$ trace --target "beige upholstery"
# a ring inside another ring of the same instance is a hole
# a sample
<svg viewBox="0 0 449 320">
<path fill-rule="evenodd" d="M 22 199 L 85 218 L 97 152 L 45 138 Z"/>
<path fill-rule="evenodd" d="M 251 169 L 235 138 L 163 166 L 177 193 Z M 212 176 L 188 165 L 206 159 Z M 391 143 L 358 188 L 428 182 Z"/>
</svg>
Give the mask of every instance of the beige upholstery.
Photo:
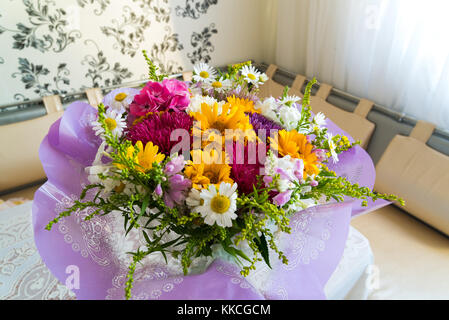
<svg viewBox="0 0 449 320">
<path fill-rule="evenodd" d="M 417 220 L 393 206 L 388 207 L 354 218 L 351 224 L 365 236 L 369 241 L 375 257 L 375 266 L 378 267 L 379 285 L 370 297 L 372 299 L 449 299 L 449 239 Z M 371 283 L 376 284 L 376 280 Z"/>
<path fill-rule="evenodd" d="M 282 96 L 285 87 L 278 83 L 272 79 L 278 67 L 272 64 L 267 68 L 265 72 L 269 79 L 261 86 L 260 85 L 259 91 L 257 94 L 260 99 L 263 99 L 272 96 L 276 98 Z M 293 92 L 290 88 L 289 94 L 294 94 L 299 96 L 302 97 L 300 90 L 295 91 Z"/>
<path fill-rule="evenodd" d="M 50 96 L 43 99 L 48 114 L 42 117 L 26 121 L 0 126 L 0 191 L 4 191 L 45 179 L 46 177 L 39 159 L 38 152 L 40 144 L 45 136 L 48 132 L 49 128 L 63 113 L 63 108 L 59 96 Z"/>
<path fill-rule="evenodd" d="M 90 88 L 85 91 L 85 92 L 90 105 L 94 107 L 96 107 L 102 102 L 103 98 L 102 92 L 101 89 L 97 88 Z"/>
<path fill-rule="evenodd" d="M 183 72 L 182 75 L 183 81 L 192 81 L 193 77 L 193 72 L 189 71 L 185 72 Z"/>
<path fill-rule="evenodd" d="M 40 188 L 41 184 L 38 184 L 33 186 L 25 188 L 15 192 L 10 193 L 0 196 L 0 199 L 6 201 L 11 199 L 18 198 L 24 199 L 33 200 L 35 192 Z"/>
<path fill-rule="evenodd" d="M 376 125 L 365 118 L 373 106 L 372 102 L 365 99 L 361 99 L 354 112 L 349 112 L 341 109 L 327 102 L 326 100 L 332 89 L 332 87 L 326 84 L 321 84 L 319 89 L 316 95 L 311 97 L 311 104 L 313 112 L 322 112 L 336 124 L 356 140 L 361 140 L 361 146 L 366 149 L 371 138 Z"/>
<path fill-rule="evenodd" d="M 313 113 L 322 112 L 335 123 L 355 139 L 361 141 L 361 146 L 366 149 L 373 133 L 376 125 L 365 118 L 373 106 L 373 102 L 365 99 L 361 99 L 358 105 L 353 113 L 341 109 L 327 102 L 326 100 L 332 90 L 332 86 L 322 83 L 316 95 L 311 97 L 311 104 Z M 278 67 L 272 64 L 267 68 L 266 73 L 269 79 L 265 84 L 261 86 L 258 95 L 261 99 L 271 96 L 276 97 L 283 95 L 284 87 L 272 79 Z M 289 90 L 288 94 L 303 97 L 301 89 L 307 78 L 302 75 L 297 75 Z"/>
<path fill-rule="evenodd" d="M 420 121 L 409 137 L 397 135 L 390 143 L 376 166 L 377 175 L 375 189 L 383 193 L 394 193 L 404 198 L 406 203 L 405 210 L 445 233 L 449 235 L 449 157 L 430 148 L 425 143 L 431 135 L 434 129 L 434 125 Z"/>
</svg>

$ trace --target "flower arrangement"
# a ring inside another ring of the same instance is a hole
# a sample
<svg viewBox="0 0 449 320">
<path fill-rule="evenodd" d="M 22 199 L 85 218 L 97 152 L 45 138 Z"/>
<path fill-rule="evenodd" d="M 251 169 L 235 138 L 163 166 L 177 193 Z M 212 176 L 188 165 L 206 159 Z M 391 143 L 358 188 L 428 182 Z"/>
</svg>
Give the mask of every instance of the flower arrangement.
<svg viewBox="0 0 449 320">
<path fill-rule="evenodd" d="M 101 140 L 95 159 L 86 169 L 89 182 L 74 205 L 66 209 L 47 225 L 48 230 L 61 219 L 86 208 L 93 209 L 86 221 L 97 215 L 116 214 L 123 217 L 126 235 L 134 228 L 140 231 L 146 242 L 145 246 L 132 253 L 125 291 L 125 297 L 130 299 L 134 272 L 138 263 L 155 254 L 161 255 L 167 260 L 168 255 L 180 261 L 184 274 L 188 274 L 193 261 L 198 257 L 213 256 L 218 248 L 234 259 L 241 268 L 241 274 L 246 277 L 262 259 L 270 267 L 270 250 L 276 253 L 280 260 L 287 265 L 288 259 L 278 247 L 274 233 L 279 232 L 290 233 L 289 216 L 303 209 L 332 201 L 344 201 L 345 197 L 364 199 L 363 205 L 367 205 L 367 198 L 403 201 L 395 196 L 376 193 L 368 188 L 351 183 L 328 168 L 329 162 L 337 162 L 340 154 L 354 147 L 359 142 L 351 142 L 346 136 L 328 134 L 323 113 L 312 115 L 310 104 L 310 93 L 315 80 L 308 83 L 303 99 L 287 95 L 288 87 L 281 97 L 261 100 L 256 96 L 259 87 L 267 80 L 267 76 L 257 70 L 250 62 L 229 66 L 227 72 L 222 72 L 202 63 L 195 66 L 192 82 L 184 82 L 158 74 L 157 68 L 144 53 L 149 67 L 149 81 L 142 89 L 122 88 L 111 91 L 98 106 L 98 116 L 91 123 L 91 128 Z M 93 192 L 92 198 L 85 196 Z"/>
</svg>

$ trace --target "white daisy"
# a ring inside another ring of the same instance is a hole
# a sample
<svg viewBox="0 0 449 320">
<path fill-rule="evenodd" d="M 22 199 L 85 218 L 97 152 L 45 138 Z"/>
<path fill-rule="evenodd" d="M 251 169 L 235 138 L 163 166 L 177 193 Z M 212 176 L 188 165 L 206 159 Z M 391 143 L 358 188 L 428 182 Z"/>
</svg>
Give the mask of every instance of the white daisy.
<svg viewBox="0 0 449 320">
<path fill-rule="evenodd" d="M 212 83 L 214 81 L 216 73 L 216 70 L 204 63 L 200 63 L 194 66 L 194 72 L 193 79 L 198 82 Z"/>
<path fill-rule="evenodd" d="M 335 144 L 333 140 L 333 136 L 331 133 L 327 133 L 326 136 L 326 137 L 328 141 L 329 146 L 329 150 L 330 152 L 334 163 L 337 163 L 339 160 L 338 155 L 335 150 L 336 148 Z"/>
<path fill-rule="evenodd" d="M 206 224 L 211 225 L 215 223 L 219 226 L 224 227 L 232 227 L 232 220 L 236 219 L 237 215 L 235 212 L 237 208 L 236 204 L 237 194 L 236 190 L 238 185 L 235 183 L 231 185 L 230 183 L 222 182 L 219 186 L 218 191 L 215 185 L 210 185 L 208 189 L 201 190 L 200 197 L 204 201 L 202 205 L 196 207 L 196 211 L 201 214 Z"/>
<path fill-rule="evenodd" d="M 123 133 L 123 131 L 126 127 L 126 122 L 122 117 L 121 113 L 109 107 L 104 114 L 105 118 L 105 123 L 106 125 L 113 135 L 120 137 Z M 100 122 L 97 120 L 92 123 L 93 129 L 97 136 L 104 135 L 105 131 Z"/>
<path fill-rule="evenodd" d="M 232 84 L 230 80 L 229 79 L 225 79 L 222 77 L 219 78 L 219 79 L 212 82 L 208 83 L 207 88 L 209 89 L 213 89 L 218 92 L 221 93 L 231 88 Z"/>
<path fill-rule="evenodd" d="M 254 85 L 258 85 L 261 74 L 262 73 L 258 72 L 254 66 L 245 66 L 241 69 L 241 73 L 244 78 L 245 81 Z"/>
<path fill-rule="evenodd" d="M 103 100 L 103 104 L 119 112 L 124 112 L 133 101 L 135 95 L 139 94 L 139 89 L 129 88 L 119 88 L 113 90 L 105 96 Z"/>
<path fill-rule="evenodd" d="M 295 103 L 299 102 L 301 99 L 300 97 L 296 96 L 290 96 L 288 95 L 284 97 L 279 101 L 281 105 L 284 105 L 291 106 Z"/>
</svg>

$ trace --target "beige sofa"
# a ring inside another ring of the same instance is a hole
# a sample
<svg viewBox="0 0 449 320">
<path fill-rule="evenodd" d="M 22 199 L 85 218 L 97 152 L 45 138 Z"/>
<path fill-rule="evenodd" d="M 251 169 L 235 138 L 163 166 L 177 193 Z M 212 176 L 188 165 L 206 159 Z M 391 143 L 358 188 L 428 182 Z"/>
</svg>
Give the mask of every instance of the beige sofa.
<svg viewBox="0 0 449 320">
<path fill-rule="evenodd" d="M 40 144 L 48 132 L 51 125 L 58 119 L 59 119 L 64 111 L 60 97 L 56 95 L 43 97 L 43 103 L 47 113 L 45 116 L 26 121 L 0 126 L 0 166 L 1 170 L 0 179 L 0 199 L 7 200 L 18 198 L 28 199 L 32 200 L 36 191 L 46 179 L 38 154 Z M 86 89 L 85 93 L 90 105 L 95 106 L 99 104 L 103 98 L 101 90 L 97 88 Z"/>
<path fill-rule="evenodd" d="M 378 271 L 378 286 L 369 298 L 374 299 L 449 299 L 449 158 L 427 146 L 426 143 L 435 127 L 430 123 L 418 122 L 410 137 L 396 136 L 390 143 L 376 167 L 377 175 L 375 189 L 380 192 L 398 194 L 406 200 L 406 206 L 400 209 L 393 204 L 365 215 L 354 218 L 351 224 L 369 239 L 375 258 L 375 266 Z M 315 96 L 310 99 L 313 112 L 321 111 L 350 135 L 362 141 L 362 147 L 366 148 L 375 129 L 375 124 L 365 119 L 374 104 L 362 98 L 353 113 L 342 110 L 326 101 L 332 89 L 331 85 L 321 84 Z M 285 87 L 273 80 L 277 67 L 272 65 L 266 70 L 270 80 L 261 87 L 260 97 L 282 94 Z M 305 80 L 305 76 L 297 75 L 289 94 L 301 95 L 301 89 Z"/>
</svg>

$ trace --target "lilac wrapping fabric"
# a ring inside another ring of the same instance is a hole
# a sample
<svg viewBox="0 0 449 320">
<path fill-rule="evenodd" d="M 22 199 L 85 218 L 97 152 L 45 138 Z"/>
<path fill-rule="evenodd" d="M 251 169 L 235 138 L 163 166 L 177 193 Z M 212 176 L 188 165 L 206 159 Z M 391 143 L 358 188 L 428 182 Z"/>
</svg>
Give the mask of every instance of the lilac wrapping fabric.
<svg viewBox="0 0 449 320">
<path fill-rule="evenodd" d="M 76 102 L 68 107 L 62 118 L 53 124 L 41 145 L 39 153 L 48 181 L 36 192 L 33 205 L 33 226 L 36 245 L 45 264 L 62 283 L 66 283 L 70 266 L 78 266 L 80 279 L 79 288 L 72 288 L 78 299 L 123 299 L 127 268 L 110 239 L 114 234 L 121 233 L 114 224 L 111 215 L 96 217 L 89 222 L 83 219 L 90 211 L 79 212 L 63 219 L 49 231 L 44 229 L 47 223 L 79 197 L 82 187 L 88 184 L 84 168 L 92 163 L 100 142 L 94 135 L 88 124 L 95 116 L 96 110 L 86 103 Z M 324 287 L 340 260 L 344 249 L 351 216 L 388 204 L 384 201 L 371 202 L 369 208 L 361 208 L 360 201 L 349 200 L 342 203 L 335 203 L 313 207 L 295 214 L 291 219 L 292 233 L 280 235 L 280 246 L 290 261 L 288 265 L 283 265 L 277 258 L 271 259 L 273 270 L 260 266 L 251 276 L 252 282 L 239 275 L 240 268 L 224 260 L 216 259 L 204 273 L 185 276 L 174 274 L 167 267 L 148 265 L 136 270 L 132 299 L 325 299 Z M 352 181 L 371 188 L 374 184 L 375 172 L 371 158 L 362 148 L 358 147 L 340 155 L 340 162 L 330 168 Z M 328 120 L 329 131 L 335 134 L 344 132 Z M 256 289 L 252 284 L 262 281 L 263 285 Z"/>
</svg>

